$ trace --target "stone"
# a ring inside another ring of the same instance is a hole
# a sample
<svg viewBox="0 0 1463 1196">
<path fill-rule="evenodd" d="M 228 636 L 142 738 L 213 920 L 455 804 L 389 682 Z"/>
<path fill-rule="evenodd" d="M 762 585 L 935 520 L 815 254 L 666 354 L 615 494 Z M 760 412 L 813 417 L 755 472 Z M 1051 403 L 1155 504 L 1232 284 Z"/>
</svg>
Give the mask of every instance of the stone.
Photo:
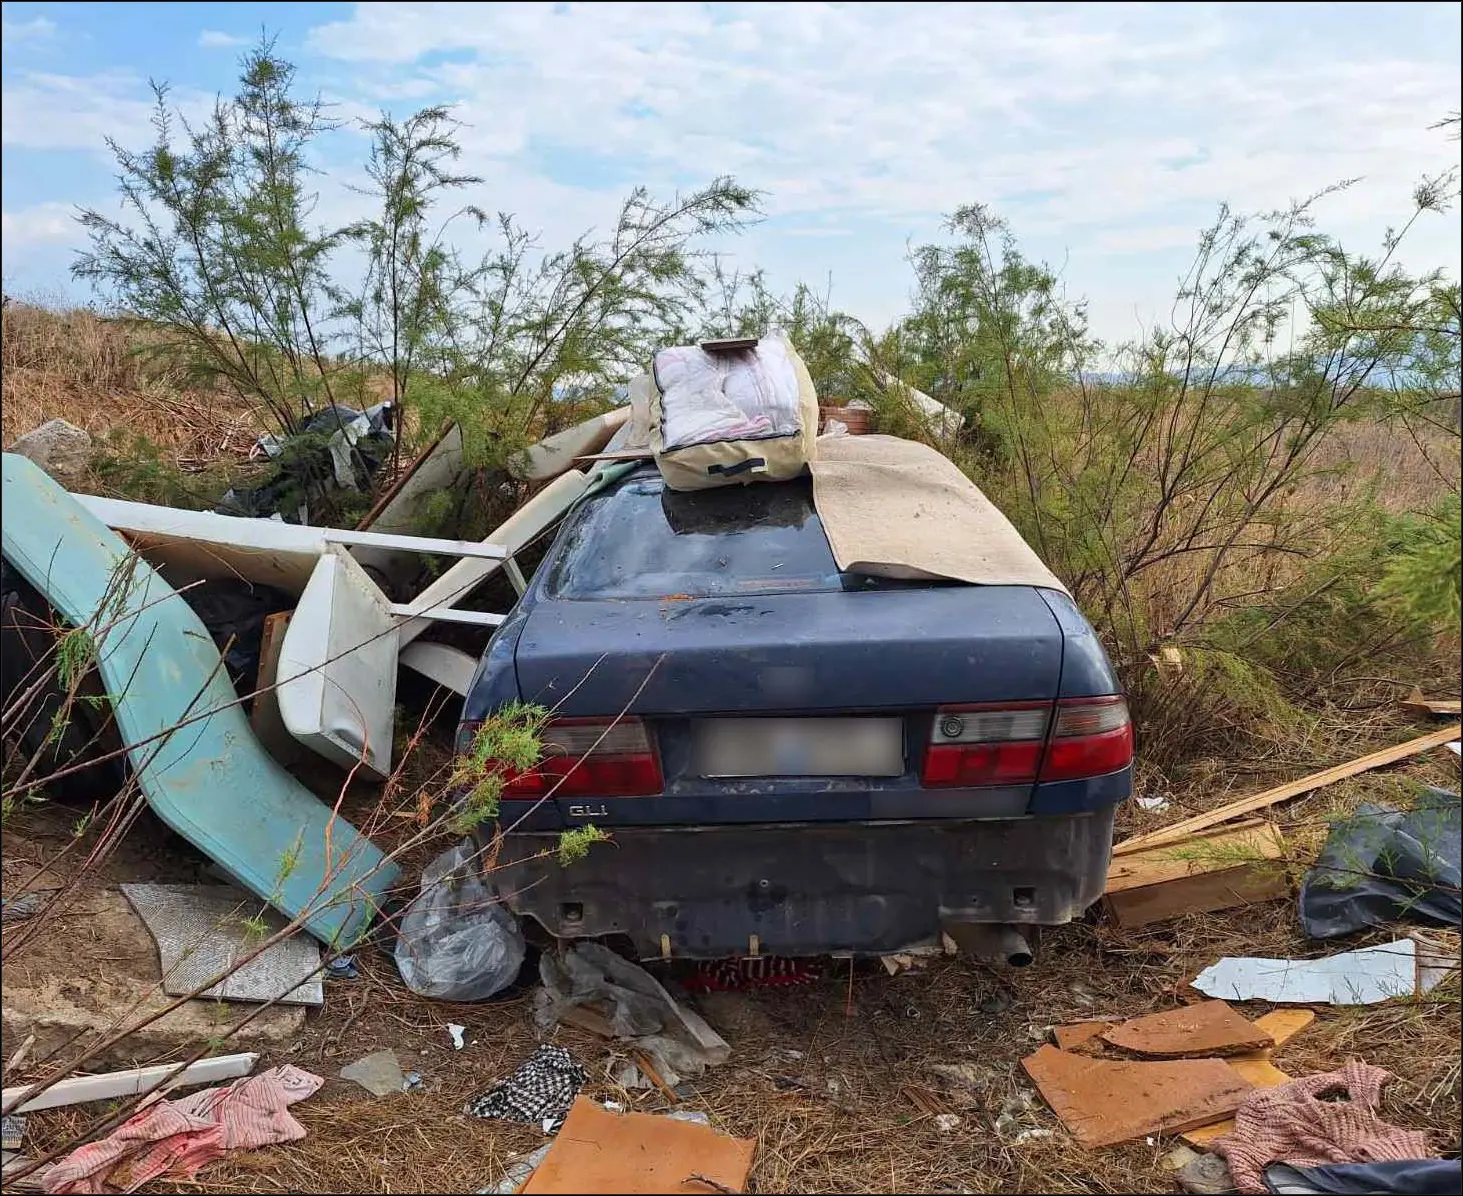
<svg viewBox="0 0 1463 1196">
<path fill-rule="evenodd" d="M 342 1068 L 339 1073 L 341 1078 L 357 1083 L 375 1096 L 382 1097 L 402 1092 L 405 1080 L 394 1050 L 385 1049 L 366 1056 Z"/>
<path fill-rule="evenodd" d="M 49 421 L 17 439 L 8 450 L 26 456 L 65 487 L 81 481 L 90 463 L 94 443 L 89 433 L 63 419 L 56 418 Z"/>
<path fill-rule="evenodd" d="M 1179 1184 L 1184 1191 L 1202 1196 L 1224 1196 L 1239 1191 L 1224 1158 L 1214 1154 L 1203 1154 L 1185 1164 L 1179 1171 L 1177 1177 Z"/>
<path fill-rule="evenodd" d="M 1077 1055 L 1046 1045 L 1021 1062 L 1043 1097 L 1076 1140 L 1084 1147 L 1093 1148 L 1129 1141 L 1151 1134 L 1176 1131 L 1206 1124 L 1235 1111 L 1254 1089 L 1222 1059 L 1147 1061 L 1110 1061 Z"/>
<path fill-rule="evenodd" d="M 1107 1043 L 1145 1056 L 1163 1059 L 1242 1054 L 1274 1046 L 1273 1036 L 1246 1019 L 1222 1000 L 1210 1000 L 1129 1020 L 1102 1032 L 1101 1037 Z"/>
</svg>

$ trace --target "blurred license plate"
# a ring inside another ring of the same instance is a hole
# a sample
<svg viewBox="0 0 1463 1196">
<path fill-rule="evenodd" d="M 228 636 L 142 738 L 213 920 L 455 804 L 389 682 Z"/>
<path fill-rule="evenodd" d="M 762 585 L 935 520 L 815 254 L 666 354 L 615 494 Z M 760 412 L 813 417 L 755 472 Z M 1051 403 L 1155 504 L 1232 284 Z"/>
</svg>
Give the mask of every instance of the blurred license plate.
<svg viewBox="0 0 1463 1196">
<path fill-rule="evenodd" d="M 756 718 L 724 718 L 697 722 L 695 740 L 697 773 L 707 778 L 822 776 L 898 776 L 904 772 L 902 719 L 896 718 L 827 718 L 805 719 Z"/>
</svg>

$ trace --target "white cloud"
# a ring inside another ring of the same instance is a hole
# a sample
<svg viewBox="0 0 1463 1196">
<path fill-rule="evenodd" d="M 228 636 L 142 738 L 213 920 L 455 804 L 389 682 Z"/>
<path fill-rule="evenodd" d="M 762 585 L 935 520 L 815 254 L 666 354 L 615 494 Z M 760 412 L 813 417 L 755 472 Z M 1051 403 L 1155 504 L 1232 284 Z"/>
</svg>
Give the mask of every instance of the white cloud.
<svg viewBox="0 0 1463 1196">
<path fill-rule="evenodd" d="M 17 22 L 8 20 L 0 21 L 0 42 L 6 45 L 49 38 L 58 31 L 55 23 L 44 17 L 38 16 L 26 21 Z"/>
<path fill-rule="evenodd" d="M 127 71 L 110 71 L 88 76 L 72 76 L 31 71 L 15 80 L 6 77 L 0 97 L 0 141 L 7 147 L 46 150 L 85 150 L 107 155 L 106 139 L 110 137 L 125 148 L 137 149 L 153 140 L 154 99 L 145 80 Z M 179 89 L 170 94 L 170 101 L 192 119 L 207 112 L 213 99 L 198 92 Z"/>
<path fill-rule="evenodd" d="M 1363 181 L 1323 205 L 1328 228 L 1373 236 L 1404 215 L 1413 179 L 1456 159 L 1456 147 L 1426 127 L 1458 103 L 1458 34 L 1453 6 L 1401 7 L 1390 19 L 1419 34 L 1384 47 L 1355 32 L 1315 29 L 1291 6 L 1244 11 L 1214 5 L 630 4 L 481 6 L 383 3 L 359 5 L 349 19 L 317 27 L 307 39 L 313 52 L 348 65 L 361 99 L 381 101 L 402 90 L 454 100 L 466 122 L 464 164 L 496 184 L 491 203 L 560 224 L 552 207 L 605 191 L 591 167 L 598 161 L 660 191 L 727 172 L 768 193 L 769 215 L 787 217 L 787 234 L 826 244 L 827 264 L 852 299 L 884 295 L 874 319 L 895 314 L 908 278 L 865 280 L 856 241 L 808 234 L 809 217 L 852 217 L 897 243 L 963 202 L 984 201 L 1011 217 L 1018 237 L 1068 252 L 1074 289 L 1099 292 L 1113 254 L 1159 257 L 1192 244 L 1222 199 L 1241 209 L 1278 208 L 1345 177 Z M 1431 263 L 1457 255 L 1456 222 L 1431 222 L 1418 242 Z M 545 148 L 555 152 L 557 189 L 531 176 Z M 1120 307 L 1094 303 L 1107 320 L 1132 328 L 1128 292 Z M 1162 295 L 1173 278 L 1150 274 L 1145 286 Z"/>
<path fill-rule="evenodd" d="M 233 48 L 240 47 L 250 44 L 251 39 L 244 37 L 210 29 L 206 29 L 200 32 L 197 41 L 198 46 L 202 48 Z"/>
<path fill-rule="evenodd" d="M 46 202 L 22 209 L 0 213 L 0 243 L 6 251 L 34 248 L 39 246 L 78 243 L 85 237 L 76 222 L 74 210 L 71 205 L 57 202 Z"/>
</svg>

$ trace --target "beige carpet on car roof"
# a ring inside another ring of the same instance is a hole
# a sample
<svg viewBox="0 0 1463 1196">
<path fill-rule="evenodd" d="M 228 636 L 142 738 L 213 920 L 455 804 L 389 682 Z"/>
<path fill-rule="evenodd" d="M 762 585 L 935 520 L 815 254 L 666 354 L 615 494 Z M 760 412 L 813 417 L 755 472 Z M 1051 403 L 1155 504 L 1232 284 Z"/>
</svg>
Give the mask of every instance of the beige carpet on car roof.
<svg viewBox="0 0 1463 1196">
<path fill-rule="evenodd" d="M 844 571 L 901 579 L 942 578 L 983 585 L 1028 585 L 1068 592 L 1007 519 L 960 469 L 937 451 L 921 443 L 883 435 L 820 437 L 810 469 L 814 485 L 814 501 L 839 568 Z"/>
</svg>

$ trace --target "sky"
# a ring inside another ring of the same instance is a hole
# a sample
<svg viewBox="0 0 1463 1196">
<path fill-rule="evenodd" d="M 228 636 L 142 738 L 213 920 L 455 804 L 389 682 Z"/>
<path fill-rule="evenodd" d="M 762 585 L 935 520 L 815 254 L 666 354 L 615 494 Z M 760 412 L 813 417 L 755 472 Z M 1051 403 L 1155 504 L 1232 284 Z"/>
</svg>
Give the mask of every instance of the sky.
<svg viewBox="0 0 1463 1196">
<path fill-rule="evenodd" d="M 1318 224 L 1356 250 L 1375 248 L 1388 226 L 1405 221 L 1415 180 L 1458 164 L 1460 144 L 1431 126 L 1460 108 L 1460 5 L 1439 4 L 681 4 L 4 3 L 0 273 L 7 293 L 83 301 L 90 293 L 67 275 L 83 237 L 73 218 L 77 205 L 115 210 L 115 169 L 104 139 L 137 149 L 151 141 L 149 78 L 168 82 L 182 110 L 200 113 L 235 84 L 240 56 L 264 32 L 345 125 L 324 143 L 318 221 L 335 225 L 361 213 L 358 181 L 367 143 L 351 121 L 449 102 L 464 125 L 462 169 L 486 180 L 466 198 L 487 209 L 512 213 L 551 247 L 612 223 L 624 194 L 641 183 L 663 197 L 728 174 L 764 193 L 765 221 L 719 249 L 741 270 L 764 267 L 775 289 L 806 281 L 870 323 L 882 326 L 908 309 L 910 246 L 942 239 L 944 216 L 963 203 L 984 202 L 1008 220 L 1025 255 L 1051 264 L 1071 296 L 1087 298 L 1094 331 L 1111 344 L 1133 337 L 1167 314 L 1177 282 L 1222 201 L 1243 212 L 1277 209 L 1346 178 L 1359 180 L 1319 205 Z M 1399 257 L 1409 268 L 1460 270 L 1458 213 L 1421 220 Z"/>
</svg>

